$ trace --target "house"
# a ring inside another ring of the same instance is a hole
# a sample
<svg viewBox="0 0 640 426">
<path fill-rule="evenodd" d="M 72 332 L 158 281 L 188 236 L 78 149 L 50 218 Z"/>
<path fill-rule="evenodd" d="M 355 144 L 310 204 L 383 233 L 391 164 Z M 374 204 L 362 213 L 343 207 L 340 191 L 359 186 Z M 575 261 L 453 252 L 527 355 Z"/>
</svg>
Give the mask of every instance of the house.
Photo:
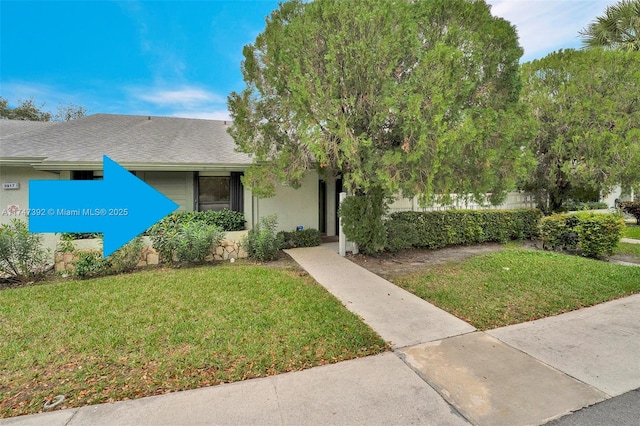
<svg viewBox="0 0 640 426">
<path fill-rule="evenodd" d="M 0 224 L 8 222 L 12 218 L 5 213 L 11 205 L 15 209 L 28 209 L 29 180 L 55 179 L 88 180 L 102 178 L 102 157 L 106 155 L 177 203 L 180 211 L 197 211 L 226 208 L 244 213 L 250 230 L 262 217 L 274 213 L 278 214 L 278 225 L 281 230 L 292 230 L 299 226 L 318 229 L 327 235 L 337 235 L 337 194 L 341 188 L 340 180 L 324 181 L 315 173 L 310 173 L 298 190 L 281 185 L 273 198 L 260 199 L 252 195 L 251 191 L 243 187 L 241 178 L 244 170 L 252 163 L 251 157 L 235 150 L 236 145 L 227 130 L 231 123 L 226 121 L 147 116 L 97 114 L 66 122 L 39 122 L 0 120 L 0 208 L 4 213 L 0 218 Z M 51 247 L 55 245 L 55 235 L 46 235 L 46 244 Z"/>
</svg>

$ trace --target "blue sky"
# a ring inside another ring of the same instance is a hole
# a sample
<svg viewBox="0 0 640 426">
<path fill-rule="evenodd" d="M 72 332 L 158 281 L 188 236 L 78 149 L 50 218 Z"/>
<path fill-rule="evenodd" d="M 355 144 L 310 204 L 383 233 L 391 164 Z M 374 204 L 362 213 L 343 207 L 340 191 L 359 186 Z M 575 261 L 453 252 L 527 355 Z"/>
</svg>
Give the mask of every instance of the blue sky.
<svg viewBox="0 0 640 426">
<path fill-rule="evenodd" d="M 55 112 L 58 106 L 71 103 L 84 106 L 91 113 L 114 113 L 220 119 L 229 119 L 225 98 L 230 92 L 244 88 L 240 71 L 243 45 L 253 41 L 264 28 L 265 16 L 277 7 L 278 1 L 14 1 L 0 0 L 0 96 L 8 99 L 13 107 L 20 100 L 32 98 L 46 110 Z M 591 0 L 488 0 L 494 15 L 504 17 L 517 27 L 521 44 L 525 50 L 524 61 L 542 57 L 553 50 L 581 46 L 577 33 L 615 1 Z"/>
</svg>

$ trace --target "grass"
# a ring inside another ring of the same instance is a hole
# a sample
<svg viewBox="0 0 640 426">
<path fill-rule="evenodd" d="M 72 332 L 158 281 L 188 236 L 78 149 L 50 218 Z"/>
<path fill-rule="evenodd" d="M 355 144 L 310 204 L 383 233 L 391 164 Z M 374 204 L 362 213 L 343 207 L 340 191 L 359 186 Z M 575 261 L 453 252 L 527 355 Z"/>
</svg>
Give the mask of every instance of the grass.
<svg viewBox="0 0 640 426">
<path fill-rule="evenodd" d="M 640 244 L 635 244 L 629 243 L 619 242 L 615 252 L 617 254 L 629 255 L 636 257 L 640 262 Z"/>
<path fill-rule="evenodd" d="M 584 258 L 543 251 L 510 248 L 498 253 L 480 256 L 461 262 L 437 266 L 425 272 L 398 277 L 393 281 L 398 285 L 483 330 L 519 323 L 554 315 L 629 295 L 640 291 L 640 268 L 613 264 Z"/>
<path fill-rule="evenodd" d="M 69 281 L 0 291 L 0 418 L 42 411 L 43 403 L 60 394 L 67 396 L 62 407 L 79 406 L 141 397 L 276 374 L 382 352 L 388 348 L 380 337 L 309 277 L 298 272 L 252 265 L 233 265 L 175 270 L 156 270 L 83 281 Z"/>
<path fill-rule="evenodd" d="M 624 237 L 629 238 L 636 239 L 640 240 L 640 225 L 631 225 L 627 224 L 625 228 L 624 233 Z"/>
</svg>

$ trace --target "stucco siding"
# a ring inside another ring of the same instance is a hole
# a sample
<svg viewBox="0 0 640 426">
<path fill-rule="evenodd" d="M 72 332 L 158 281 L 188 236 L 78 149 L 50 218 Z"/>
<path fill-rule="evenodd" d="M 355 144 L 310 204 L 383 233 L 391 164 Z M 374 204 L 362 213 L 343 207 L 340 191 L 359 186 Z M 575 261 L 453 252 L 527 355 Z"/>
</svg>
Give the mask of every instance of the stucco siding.
<svg viewBox="0 0 640 426">
<path fill-rule="evenodd" d="M 278 186 L 275 197 L 259 199 L 254 197 L 252 201 L 252 221 L 248 221 L 248 225 L 257 223 L 259 219 L 270 214 L 276 213 L 278 217 L 278 229 L 289 231 L 295 230 L 297 226 L 302 226 L 306 229 L 311 228 L 318 229 L 319 225 L 318 180 L 318 173 L 312 172 L 305 178 L 301 187 L 298 190 L 288 186 Z"/>
<path fill-rule="evenodd" d="M 175 202 L 179 205 L 178 211 L 192 211 L 194 203 L 194 185 L 192 172 L 138 172 L 137 176 L 151 186 Z"/>
<path fill-rule="evenodd" d="M 0 188 L 0 224 L 8 224 L 13 218 L 18 218 L 28 223 L 28 218 L 24 212 L 29 206 L 29 181 L 34 180 L 59 180 L 59 174 L 36 170 L 28 167 L 20 167 L 0 166 L 0 182 L 5 183 L 19 183 L 19 189 L 4 189 Z M 47 248 L 51 250 L 51 261 L 53 258 L 53 252 L 59 235 L 52 233 L 43 234 L 43 245 Z M 16 206 L 20 209 L 18 215 L 9 215 L 7 211 L 9 206 Z M 66 194 L 60 194 L 62 198 Z"/>
</svg>

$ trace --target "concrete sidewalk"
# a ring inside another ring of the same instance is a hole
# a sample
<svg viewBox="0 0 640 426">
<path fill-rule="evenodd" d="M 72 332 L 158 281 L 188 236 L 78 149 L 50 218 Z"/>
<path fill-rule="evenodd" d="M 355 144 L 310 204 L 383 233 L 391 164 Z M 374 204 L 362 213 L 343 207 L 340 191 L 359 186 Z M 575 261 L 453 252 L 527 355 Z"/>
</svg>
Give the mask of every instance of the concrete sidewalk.
<svg viewBox="0 0 640 426">
<path fill-rule="evenodd" d="M 289 250 L 289 254 L 319 282 L 393 345 L 395 352 L 280 375 L 159 396 L 0 420 L 0 425 L 107 425 L 276 424 L 280 425 L 325 424 L 529 425 L 543 423 L 640 386 L 640 294 L 563 315 L 485 332 L 477 332 L 473 327 L 339 256 L 332 245 L 318 247 Z"/>
</svg>

